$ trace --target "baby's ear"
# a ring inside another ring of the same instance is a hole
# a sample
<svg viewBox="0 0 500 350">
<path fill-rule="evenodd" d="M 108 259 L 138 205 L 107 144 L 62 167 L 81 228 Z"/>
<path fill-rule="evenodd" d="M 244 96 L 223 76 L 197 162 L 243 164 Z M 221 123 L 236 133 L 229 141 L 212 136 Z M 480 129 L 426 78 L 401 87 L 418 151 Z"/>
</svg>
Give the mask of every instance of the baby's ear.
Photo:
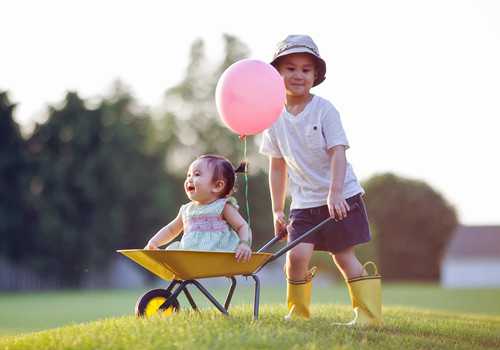
<svg viewBox="0 0 500 350">
<path fill-rule="evenodd" d="M 213 189 L 211 190 L 215 193 L 219 193 L 224 189 L 225 185 L 225 181 L 221 180 L 216 180 Z"/>
</svg>

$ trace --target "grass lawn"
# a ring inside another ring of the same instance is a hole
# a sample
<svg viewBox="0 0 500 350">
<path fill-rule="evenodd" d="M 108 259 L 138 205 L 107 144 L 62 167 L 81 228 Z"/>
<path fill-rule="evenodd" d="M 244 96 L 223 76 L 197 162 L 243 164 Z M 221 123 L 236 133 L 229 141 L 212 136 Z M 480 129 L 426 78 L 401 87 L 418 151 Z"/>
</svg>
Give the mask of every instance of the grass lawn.
<svg viewBox="0 0 500 350">
<path fill-rule="evenodd" d="M 11 335 L 42 330 L 112 317 L 131 315 L 137 298 L 149 288 L 142 290 L 114 290 L 49 292 L 37 293 L 8 293 L 0 294 L 0 336 Z M 383 289 L 383 301 L 386 321 L 392 314 L 385 312 L 389 306 L 392 313 L 402 307 L 416 309 L 450 312 L 460 317 L 466 317 L 478 314 L 500 317 L 500 289 L 443 289 L 436 285 L 414 284 L 384 284 Z M 337 320 L 349 320 L 349 300 L 346 288 L 340 284 L 331 284 L 321 283 L 313 287 L 313 303 L 316 308 L 338 307 L 346 312 L 345 316 Z M 261 318 L 266 318 L 266 307 L 284 307 L 285 283 L 273 286 L 261 284 Z M 250 304 L 253 300 L 253 289 L 250 283 L 240 279 L 231 306 L 248 306 L 247 315 L 241 314 L 241 318 L 252 315 Z M 210 312 L 213 308 L 204 297 L 191 288 L 193 294 L 199 306 L 207 308 L 202 313 Z M 222 301 L 228 289 L 219 287 L 215 289 L 208 288 Z M 180 301 L 184 311 L 190 308 L 183 296 Z M 281 314 L 285 313 L 284 308 Z"/>
<path fill-rule="evenodd" d="M 379 329 L 362 329 L 335 325 L 334 322 L 350 318 L 350 308 L 344 305 L 322 304 L 315 304 L 312 309 L 314 316 L 310 321 L 284 322 L 285 305 L 266 304 L 261 307 L 261 318 L 256 322 L 252 321 L 250 305 L 239 305 L 232 309 L 231 317 L 223 317 L 216 310 L 210 309 L 199 313 L 189 312 L 181 312 L 173 316 L 165 318 L 136 319 L 132 316 L 125 316 L 67 326 L 45 331 L 12 336 L 0 337 L 0 348 L 12 350 L 27 349 L 166 349 L 315 349 L 378 349 L 382 350 L 398 349 L 453 349 L 457 350 L 486 349 L 500 349 L 500 317 L 462 314 L 421 310 L 389 306 L 384 309 L 385 321 L 384 327 Z"/>
</svg>

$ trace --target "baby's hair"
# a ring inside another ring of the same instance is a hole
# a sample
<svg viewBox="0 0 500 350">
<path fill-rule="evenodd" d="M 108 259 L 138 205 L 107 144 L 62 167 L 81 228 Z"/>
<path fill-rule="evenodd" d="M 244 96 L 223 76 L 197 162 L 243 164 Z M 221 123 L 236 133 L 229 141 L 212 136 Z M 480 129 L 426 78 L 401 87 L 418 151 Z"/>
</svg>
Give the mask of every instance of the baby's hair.
<svg viewBox="0 0 500 350">
<path fill-rule="evenodd" d="M 237 168 L 233 168 L 231 162 L 226 158 L 219 155 L 207 154 L 205 155 L 201 155 L 198 159 L 202 159 L 208 161 L 208 166 L 213 169 L 213 181 L 224 180 L 225 185 L 222 191 L 221 190 L 220 198 L 226 197 L 232 193 L 235 184 L 236 178 L 236 173 L 247 173 L 247 162 L 243 161 L 240 164 Z"/>
</svg>

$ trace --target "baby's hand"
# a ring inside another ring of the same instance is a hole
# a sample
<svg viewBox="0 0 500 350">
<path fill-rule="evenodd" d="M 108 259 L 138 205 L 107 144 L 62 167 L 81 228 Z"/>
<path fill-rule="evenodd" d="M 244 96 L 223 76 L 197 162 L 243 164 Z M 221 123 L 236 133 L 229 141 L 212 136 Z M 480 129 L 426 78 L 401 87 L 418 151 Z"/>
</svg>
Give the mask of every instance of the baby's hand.
<svg viewBox="0 0 500 350">
<path fill-rule="evenodd" d="M 154 242 L 150 241 L 148 241 L 147 245 L 143 248 L 146 250 L 157 250 L 159 249 L 158 245 Z"/>
<path fill-rule="evenodd" d="M 251 256 L 252 252 L 251 249 L 248 244 L 244 242 L 240 242 L 236 250 L 235 257 L 238 262 L 245 262 L 249 260 Z"/>
</svg>

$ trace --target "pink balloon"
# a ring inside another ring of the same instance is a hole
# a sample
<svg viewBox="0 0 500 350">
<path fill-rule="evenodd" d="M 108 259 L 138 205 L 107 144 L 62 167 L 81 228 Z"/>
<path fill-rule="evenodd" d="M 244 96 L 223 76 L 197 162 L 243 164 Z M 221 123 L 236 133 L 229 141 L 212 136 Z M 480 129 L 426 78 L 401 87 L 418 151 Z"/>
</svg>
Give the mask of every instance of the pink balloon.
<svg viewBox="0 0 500 350">
<path fill-rule="evenodd" d="M 268 128 L 274 123 L 283 111 L 285 100 L 285 88 L 283 79 L 272 65 L 261 61 L 250 59 L 244 59 L 233 64 L 226 69 L 219 79 L 216 89 L 216 106 L 220 116 L 228 128 L 240 135 L 251 135 L 259 133 Z"/>
</svg>

